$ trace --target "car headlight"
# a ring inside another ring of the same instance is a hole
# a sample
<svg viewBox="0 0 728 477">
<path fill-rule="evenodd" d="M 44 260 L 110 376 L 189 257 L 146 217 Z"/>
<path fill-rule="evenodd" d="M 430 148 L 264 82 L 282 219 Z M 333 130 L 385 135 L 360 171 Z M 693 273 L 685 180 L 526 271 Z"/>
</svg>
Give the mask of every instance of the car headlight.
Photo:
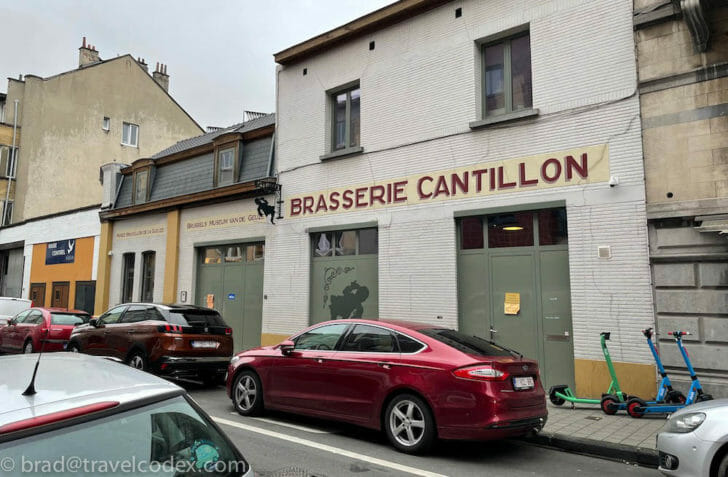
<svg viewBox="0 0 728 477">
<path fill-rule="evenodd" d="M 691 432 L 698 428 L 705 420 L 706 414 L 701 412 L 694 412 L 692 413 L 688 413 L 672 417 L 668 420 L 667 427 L 667 432 L 678 433 L 686 433 Z"/>
<path fill-rule="evenodd" d="M 230 360 L 230 364 L 232 364 L 239 360 L 239 356 L 232 356 Z"/>
</svg>

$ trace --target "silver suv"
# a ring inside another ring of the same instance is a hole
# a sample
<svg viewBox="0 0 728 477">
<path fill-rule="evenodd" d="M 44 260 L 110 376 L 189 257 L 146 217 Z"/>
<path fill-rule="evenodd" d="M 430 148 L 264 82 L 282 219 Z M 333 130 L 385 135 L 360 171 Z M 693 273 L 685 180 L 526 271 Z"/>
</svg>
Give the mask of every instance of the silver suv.
<svg viewBox="0 0 728 477">
<path fill-rule="evenodd" d="M 36 394 L 24 395 L 36 364 L 36 355 L 0 356 L 0 476 L 49 475 L 102 475 L 179 476 L 194 475 L 240 477 L 253 475 L 248 463 L 222 431 L 182 388 L 151 375 L 102 358 L 70 353 L 59 353 L 42 356 L 34 384 Z"/>
</svg>

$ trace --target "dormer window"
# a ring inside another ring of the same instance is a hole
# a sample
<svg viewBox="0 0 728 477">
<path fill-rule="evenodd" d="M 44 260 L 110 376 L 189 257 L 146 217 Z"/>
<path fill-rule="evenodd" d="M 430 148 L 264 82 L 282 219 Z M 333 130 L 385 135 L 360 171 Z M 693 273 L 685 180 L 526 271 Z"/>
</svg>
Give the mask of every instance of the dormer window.
<svg viewBox="0 0 728 477">
<path fill-rule="evenodd" d="M 140 204 L 145 202 L 148 200 L 149 180 L 149 170 L 142 170 L 134 172 L 134 204 Z"/>
<path fill-rule="evenodd" d="M 235 152 L 235 147 L 230 147 L 225 149 L 221 149 L 218 154 L 218 168 L 217 185 L 220 186 L 230 185 L 234 183 L 235 161 L 234 162 Z"/>
</svg>

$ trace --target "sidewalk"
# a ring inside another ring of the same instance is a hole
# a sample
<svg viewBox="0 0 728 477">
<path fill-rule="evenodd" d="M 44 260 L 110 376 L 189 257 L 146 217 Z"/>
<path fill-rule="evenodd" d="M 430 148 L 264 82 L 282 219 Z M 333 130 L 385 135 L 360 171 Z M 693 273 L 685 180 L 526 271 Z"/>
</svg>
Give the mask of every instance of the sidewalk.
<svg viewBox="0 0 728 477">
<path fill-rule="evenodd" d="M 598 406 L 577 405 L 573 410 L 569 402 L 559 407 L 548 403 L 549 416 L 546 426 L 538 435 L 527 438 L 529 442 L 560 448 L 569 451 L 601 456 L 654 467 L 658 466 L 658 454 L 656 448 L 656 436 L 666 421 L 666 415 L 647 415 L 639 419 L 631 418 L 623 410 L 612 416 L 604 414 Z"/>
</svg>

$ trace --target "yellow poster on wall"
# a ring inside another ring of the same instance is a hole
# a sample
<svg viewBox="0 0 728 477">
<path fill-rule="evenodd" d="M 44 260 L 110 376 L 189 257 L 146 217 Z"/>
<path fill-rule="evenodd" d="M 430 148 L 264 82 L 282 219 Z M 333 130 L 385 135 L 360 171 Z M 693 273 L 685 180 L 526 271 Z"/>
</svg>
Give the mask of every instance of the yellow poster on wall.
<svg viewBox="0 0 728 477">
<path fill-rule="evenodd" d="M 520 293 L 514 292 L 516 293 L 505 293 L 504 306 L 504 315 L 517 315 L 520 310 Z"/>
<path fill-rule="evenodd" d="M 209 308 L 214 308 L 214 294 L 207 294 L 206 297 L 206 307 Z"/>
</svg>

